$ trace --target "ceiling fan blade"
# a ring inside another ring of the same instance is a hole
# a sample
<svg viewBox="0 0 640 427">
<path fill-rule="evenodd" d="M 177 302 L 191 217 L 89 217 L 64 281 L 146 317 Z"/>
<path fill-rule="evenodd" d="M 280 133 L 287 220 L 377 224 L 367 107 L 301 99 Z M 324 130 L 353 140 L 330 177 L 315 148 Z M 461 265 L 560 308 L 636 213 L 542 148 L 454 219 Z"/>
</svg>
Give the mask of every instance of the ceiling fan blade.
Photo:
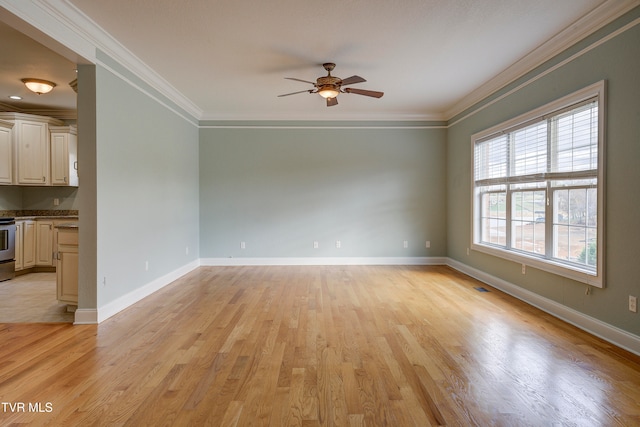
<svg viewBox="0 0 640 427">
<path fill-rule="evenodd" d="M 285 77 L 285 79 L 297 81 L 311 84 L 315 86 L 316 84 L 316 83 L 309 81 L 296 78 L 293 78 Z"/>
<path fill-rule="evenodd" d="M 338 102 L 336 97 L 332 98 L 328 98 L 326 99 L 327 103 L 327 107 L 338 105 Z"/>
<path fill-rule="evenodd" d="M 359 76 L 355 75 L 353 76 L 352 76 L 342 80 L 342 86 L 347 85 L 358 83 L 366 82 L 366 80 Z"/>
<path fill-rule="evenodd" d="M 350 88 L 346 88 L 344 91 L 347 93 L 352 93 L 367 96 L 378 98 L 381 98 L 384 94 L 383 92 L 366 90 Z"/>
<path fill-rule="evenodd" d="M 313 89 L 309 89 L 311 90 L 304 90 L 290 93 L 278 95 L 278 97 L 281 97 L 288 96 L 305 92 L 310 93 L 314 92 L 313 91 Z"/>
</svg>

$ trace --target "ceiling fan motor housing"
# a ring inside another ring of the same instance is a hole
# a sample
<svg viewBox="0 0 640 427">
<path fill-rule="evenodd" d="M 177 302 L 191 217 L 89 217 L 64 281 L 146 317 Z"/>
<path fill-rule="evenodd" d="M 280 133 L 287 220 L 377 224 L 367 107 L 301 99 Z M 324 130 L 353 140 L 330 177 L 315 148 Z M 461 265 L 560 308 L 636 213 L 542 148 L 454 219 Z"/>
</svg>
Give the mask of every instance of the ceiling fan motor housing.
<svg viewBox="0 0 640 427">
<path fill-rule="evenodd" d="M 319 89 L 320 88 L 324 86 L 331 86 L 336 89 L 339 89 L 342 83 L 342 79 L 332 76 L 326 76 L 322 77 L 318 77 L 316 85 Z"/>
</svg>

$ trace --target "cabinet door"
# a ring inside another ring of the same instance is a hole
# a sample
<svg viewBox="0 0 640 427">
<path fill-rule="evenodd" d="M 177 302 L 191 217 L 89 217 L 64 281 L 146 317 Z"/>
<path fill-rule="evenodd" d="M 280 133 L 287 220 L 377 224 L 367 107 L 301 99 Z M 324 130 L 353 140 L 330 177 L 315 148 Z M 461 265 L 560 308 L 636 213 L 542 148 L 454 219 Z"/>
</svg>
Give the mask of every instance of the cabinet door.
<svg viewBox="0 0 640 427">
<path fill-rule="evenodd" d="M 37 227 L 36 231 L 37 235 L 36 240 L 36 266 L 53 266 L 53 260 L 52 256 L 53 250 L 53 221 L 36 221 Z"/>
<path fill-rule="evenodd" d="M 59 231 L 59 241 L 57 249 L 58 253 L 58 265 L 56 270 L 57 280 L 57 298 L 59 301 L 77 305 L 78 301 L 78 257 L 77 232 L 71 231 Z"/>
<path fill-rule="evenodd" d="M 23 269 L 23 239 L 24 241 L 23 233 L 24 223 L 20 221 L 16 222 L 15 247 L 15 270 L 17 271 Z"/>
<path fill-rule="evenodd" d="M 68 146 L 69 134 L 59 133 L 51 133 L 51 185 L 69 185 L 69 175 L 68 177 L 69 167 Z"/>
<path fill-rule="evenodd" d="M 36 251 L 36 230 L 34 221 L 24 221 L 23 234 L 23 241 L 22 239 L 23 246 L 22 250 L 23 254 L 23 268 L 29 268 L 35 266 Z"/>
<path fill-rule="evenodd" d="M 77 137 L 74 127 L 65 127 L 51 126 L 50 138 L 51 152 L 51 184 L 63 186 L 78 186 L 77 161 Z"/>
<path fill-rule="evenodd" d="M 0 184 L 12 184 L 13 177 L 12 172 L 12 125 L 4 125 L 0 124 Z"/>
<path fill-rule="evenodd" d="M 47 185 L 50 183 L 49 176 L 49 152 L 48 125 L 44 123 L 21 121 L 16 121 L 18 135 L 17 136 L 17 184 L 38 185 Z"/>
</svg>

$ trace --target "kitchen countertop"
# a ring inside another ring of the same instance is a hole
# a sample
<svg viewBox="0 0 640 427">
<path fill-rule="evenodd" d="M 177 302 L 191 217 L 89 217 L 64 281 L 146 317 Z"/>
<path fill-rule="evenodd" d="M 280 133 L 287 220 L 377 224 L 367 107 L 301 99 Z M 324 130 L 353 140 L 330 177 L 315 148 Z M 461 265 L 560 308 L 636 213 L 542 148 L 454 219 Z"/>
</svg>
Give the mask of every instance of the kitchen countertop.
<svg viewBox="0 0 640 427">
<path fill-rule="evenodd" d="M 22 220 L 74 220 L 78 221 L 78 216 L 50 216 L 44 215 L 42 216 L 19 216 L 15 217 L 15 221 Z"/>
<path fill-rule="evenodd" d="M 78 219 L 78 210 L 0 210 L 0 217 L 12 217 L 18 220 L 20 220 L 54 219 L 52 220 L 61 219 L 65 220 L 68 219 Z"/>
</svg>

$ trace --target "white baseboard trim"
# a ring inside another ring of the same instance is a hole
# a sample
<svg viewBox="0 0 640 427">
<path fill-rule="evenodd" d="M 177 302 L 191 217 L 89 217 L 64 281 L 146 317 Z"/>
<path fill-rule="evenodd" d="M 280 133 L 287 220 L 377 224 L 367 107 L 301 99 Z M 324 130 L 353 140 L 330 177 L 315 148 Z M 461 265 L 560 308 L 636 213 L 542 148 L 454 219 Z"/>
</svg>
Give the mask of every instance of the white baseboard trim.
<svg viewBox="0 0 640 427">
<path fill-rule="evenodd" d="M 200 260 L 200 265 L 205 266 L 308 266 L 335 265 L 447 265 L 447 257 L 281 257 L 263 257 L 259 258 L 243 257 L 237 258 L 204 258 Z"/>
<path fill-rule="evenodd" d="M 96 318 L 98 324 L 105 320 L 157 291 L 200 266 L 199 259 L 190 263 L 154 280 L 145 285 L 130 292 L 117 299 L 98 308 Z"/>
<path fill-rule="evenodd" d="M 453 259 L 447 258 L 447 265 L 459 271 L 485 283 L 546 312 L 589 333 L 635 354 L 640 355 L 640 336 L 635 335 L 568 307 L 557 302 L 527 290 L 511 283 Z"/>
<path fill-rule="evenodd" d="M 205 258 L 194 261 L 147 284 L 97 309 L 77 309 L 74 324 L 96 324 L 101 322 L 157 291 L 200 266 L 279 266 L 364 265 L 446 265 L 521 300 L 608 342 L 640 356 L 640 336 L 635 335 L 530 291 L 497 277 L 448 257 L 312 257 L 268 258 Z"/>
<path fill-rule="evenodd" d="M 75 313 L 74 325 L 91 324 L 98 324 L 98 313 L 97 309 L 77 309 Z"/>
</svg>

